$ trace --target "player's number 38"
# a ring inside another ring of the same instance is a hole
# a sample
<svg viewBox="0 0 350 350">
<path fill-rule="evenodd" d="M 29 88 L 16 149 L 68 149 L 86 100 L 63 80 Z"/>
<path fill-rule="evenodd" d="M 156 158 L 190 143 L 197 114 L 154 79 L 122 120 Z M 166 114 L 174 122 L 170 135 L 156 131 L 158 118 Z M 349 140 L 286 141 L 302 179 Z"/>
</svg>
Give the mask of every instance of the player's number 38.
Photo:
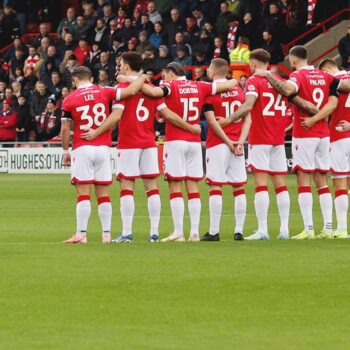
<svg viewBox="0 0 350 350">
<path fill-rule="evenodd" d="M 91 127 L 95 126 L 99 126 L 103 123 L 107 116 L 106 115 L 105 107 L 103 103 L 96 103 L 91 109 L 92 115 L 90 115 L 90 106 L 88 105 L 77 107 L 76 110 L 78 112 L 82 112 L 81 117 L 80 116 L 81 121 L 86 121 L 86 124 L 84 124 L 80 125 L 80 130 L 88 131 Z"/>
</svg>

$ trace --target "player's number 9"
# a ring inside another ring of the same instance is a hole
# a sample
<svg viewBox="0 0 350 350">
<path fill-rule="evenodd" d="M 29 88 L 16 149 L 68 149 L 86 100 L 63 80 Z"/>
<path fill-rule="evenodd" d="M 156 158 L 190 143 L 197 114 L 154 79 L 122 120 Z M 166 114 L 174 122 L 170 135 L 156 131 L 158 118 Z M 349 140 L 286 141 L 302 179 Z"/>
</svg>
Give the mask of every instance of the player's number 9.
<svg viewBox="0 0 350 350">
<path fill-rule="evenodd" d="M 199 110 L 197 106 L 195 104 L 199 102 L 199 98 L 181 98 L 180 101 L 183 105 L 183 117 L 184 121 L 194 121 L 198 119 L 199 117 Z M 190 113 L 188 112 L 192 112 L 191 114 L 193 115 L 189 116 Z"/>
<path fill-rule="evenodd" d="M 313 91 L 312 96 L 313 100 L 316 104 L 317 108 L 320 108 L 324 99 L 324 94 L 323 90 L 319 88 L 315 88 Z"/>
<path fill-rule="evenodd" d="M 88 130 L 94 125 L 98 127 L 99 126 L 103 123 L 106 118 L 105 107 L 103 103 L 96 103 L 92 108 L 92 112 L 93 116 L 89 115 L 90 110 L 90 106 L 88 105 L 77 107 L 76 110 L 78 112 L 82 112 L 81 117 L 80 117 L 82 121 L 84 120 L 88 122 L 84 125 L 80 125 L 80 130 Z"/>
</svg>

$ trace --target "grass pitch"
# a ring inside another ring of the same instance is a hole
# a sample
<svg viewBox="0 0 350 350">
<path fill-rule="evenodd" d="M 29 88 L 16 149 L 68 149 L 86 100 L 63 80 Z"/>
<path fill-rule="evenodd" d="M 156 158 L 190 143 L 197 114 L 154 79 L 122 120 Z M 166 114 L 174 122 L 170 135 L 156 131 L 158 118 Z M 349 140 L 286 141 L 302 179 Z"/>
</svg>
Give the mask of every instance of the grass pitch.
<svg viewBox="0 0 350 350">
<path fill-rule="evenodd" d="M 202 243 L 146 244 L 149 226 L 145 196 L 140 183 L 136 191 L 136 214 L 134 222 L 134 243 L 127 245 L 101 245 L 100 240 L 100 227 L 95 200 L 88 233 L 89 244 L 77 246 L 59 244 L 73 232 L 75 227 L 75 193 L 68 176 L 42 175 L 2 175 L 0 180 L 0 349 L 66 349 L 94 349 L 98 350 L 113 349 L 139 350 L 172 349 L 250 349 L 349 349 L 350 339 L 348 328 L 350 320 L 349 284 L 350 241 L 277 241 L 279 219 L 273 192 L 269 213 L 270 241 L 248 242 L 233 242 L 232 237 L 233 223 L 232 196 L 230 188 L 225 189 L 221 236 L 222 242 Z M 302 226 L 296 196 L 295 177 L 289 176 L 288 183 L 291 195 L 291 234 L 300 233 Z M 172 227 L 166 184 L 160 180 L 162 203 L 161 233 L 163 237 L 171 231 Z M 256 228 L 253 204 L 253 187 L 250 180 L 248 191 L 248 213 L 245 229 L 246 235 Z M 202 184 L 202 210 L 201 233 L 207 232 L 209 222 L 207 188 Z M 121 226 L 119 212 L 117 185 L 111 186 L 114 209 L 113 234 L 119 233 Z M 321 217 L 316 196 L 314 215 L 317 232 L 321 229 Z M 188 233 L 189 221 L 188 215 L 185 220 Z"/>
</svg>

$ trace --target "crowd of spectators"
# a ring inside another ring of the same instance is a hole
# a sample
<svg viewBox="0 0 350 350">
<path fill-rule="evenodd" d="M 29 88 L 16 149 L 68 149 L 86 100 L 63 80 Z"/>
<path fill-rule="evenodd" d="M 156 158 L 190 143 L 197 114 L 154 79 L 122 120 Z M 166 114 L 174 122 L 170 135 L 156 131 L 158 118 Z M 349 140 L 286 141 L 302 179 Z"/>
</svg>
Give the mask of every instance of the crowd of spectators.
<svg viewBox="0 0 350 350">
<path fill-rule="evenodd" d="M 194 79 L 206 79 L 204 70 L 200 67 L 208 64 L 212 58 L 221 57 L 232 63 L 247 62 L 252 49 L 263 47 L 271 53 L 273 64 L 284 60 L 282 45 L 305 28 L 307 16 L 307 0 L 231 0 L 227 1 L 211 0 L 156 0 L 152 1 L 144 0 L 82 0 L 79 8 L 69 7 L 66 11 L 65 17 L 57 21 L 57 28 L 52 28 L 51 32 L 57 31 L 57 36 L 51 36 L 48 23 L 51 18 L 50 7 L 64 5 L 65 1 L 41 1 L 48 6 L 37 9 L 31 0 L 5 0 L 0 15 L 0 32 L 7 41 L 12 41 L 13 45 L 4 55 L 0 64 L 0 107 L 3 114 L 16 110 L 17 120 L 13 127 L 16 132 L 10 135 L 22 141 L 33 139 L 40 141 L 52 139 L 58 136 L 60 123 L 60 109 L 63 100 L 72 87 L 71 74 L 78 65 L 86 65 L 92 70 L 95 83 L 112 86 L 116 84 L 115 76 L 118 72 L 121 53 L 129 51 L 135 51 L 141 54 L 144 60 L 143 68 L 155 85 L 158 81 L 154 79 L 170 61 L 175 61 L 184 66 L 197 66 Z M 39 31 L 28 46 L 20 38 L 30 20 L 37 21 Z M 160 124 L 159 133 L 164 129 Z M 4 128 L 0 121 L 0 131 Z M 4 106 L 9 109 L 6 113 Z"/>
</svg>

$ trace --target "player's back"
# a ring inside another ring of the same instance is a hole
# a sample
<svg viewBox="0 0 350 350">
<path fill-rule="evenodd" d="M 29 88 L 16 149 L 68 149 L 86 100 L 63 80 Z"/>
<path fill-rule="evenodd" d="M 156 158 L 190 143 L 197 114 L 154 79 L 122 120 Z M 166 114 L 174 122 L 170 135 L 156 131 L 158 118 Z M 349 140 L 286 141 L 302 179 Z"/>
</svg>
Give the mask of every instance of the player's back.
<svg viewBox="0 0 350 350">
<path fill-rule="evenodd" d="M 350 94 L 345 94 L 341 93 L 339 96 L 338 105 L 335 111 L 331 114 L 330 133 L 330 138 L 331 142 L 337 141 L 337 140 L 350 137 L 350 131 L 346 132 L 342 132 L 336 129 L 340 121 L 345 120 L 350 122 Z M 345 71 L 341 71 L 334 76 L 341 80 L 346 80 L 350 79 L 350 72 Z"/>
<path fill-rule="evenodd" d="M 252 122 L 248 140 L 250 144 L 258 144 L 279 145 L 284 144 L 284 132 L 286 127 L 287 107 L 287 99 L 276 91 L 265 77 L 253 76 L 247 80 L 246 87 L 246 95 L 253 95 L 257 97 L 257 99 L 251 112 Z M 277 75 L 276 74 L 277 79 L 284 80 Z"/>
<path fill-rule="evenodd" d="M 155 128 L 154 130 L 155 115 L 159 107 L 164 106 L 164 99 L 154 98 L 149 97 L 141 93 L 138 93 L 130 97 L 117 103 L 125 109 L 119 124 L 119 129 L 118 148 L 122 149 L 137 148 L 150 148 L 156 146 L 155 139 Z M 129 83 L 118 84 L 118 88 L 127 87 Z M 150 82 L 149 85 L 153 86 Z"/>
<path fill-rule="evenodd" d="M 82 86 L 69 94 L 64 101 L 62 107 L 63 113 L 69 112 L 74 122 L 74 126 L 73 149 L 85 145 L 92 145 L 99 146 L 103 145 L 107 146 L 111 146 L 111 131 L 109 130 L 90 141 L 81 138 L 81 134 L 91 129 L 97 129 L 110 114 L 110 105 L 115 97 L 115 89 L 108 87 L 102 87 L 91 84 Z"/>
<path fill-rule="evenodd" d="M 327 103 L 331 86 L 334 79 L 331 75 L 312 66 L 306 66 L 291 74 L 289 80 L 298 86 L 298 96 L 316 105 L 320 109 Z M 316 123 L 308 130 L 304 130 L 301 125 L 302 119 L 310 117 L 309 115 L 298 108 L 295 108 L 295 112 L 293 128 L 293 137 L 324 137 L 329 136 L 329 130 L 327 120 L 323 120 Z"/>
<path fill-rule="evenodd" d="M 206 96 L 212 95 L 213 89 L 212 84 L 204 82 L 180 79 L 163 84 L 169 87 L 170 93 L 165 99 L 168 108 L 175 112 L 189 124 L 198 124 L 200 121 L 200 115 L 204 102 Z M 166 141 L 181 140 L 192 142 L 200 142 L 200 136 L 178 128 L 173 125 L 169 122 L 166 123 Z"/>
<path fill-rule="evenodd" d="M 240 87 L 236 86 L 228 91 L 212 96 L 207 97 L 205 101 L 205 105 L 210 105 L 213 107 L 214 113 L 216 119 L 227 118 L 235 112 L 244 102 L 245 98 L 243 90 Z M 239 139 L 242 127 L 243 121 L 242 119 L 237 122 L 231 123 L 226 126 L 223 129 L 228 137 L 232 140 L 236 141 Z M 207 148 L 213 147 L 219 144 L 222 144 L 223 142 L 214 132 L 209 126 L 206 144 Z"/>
</svg>

